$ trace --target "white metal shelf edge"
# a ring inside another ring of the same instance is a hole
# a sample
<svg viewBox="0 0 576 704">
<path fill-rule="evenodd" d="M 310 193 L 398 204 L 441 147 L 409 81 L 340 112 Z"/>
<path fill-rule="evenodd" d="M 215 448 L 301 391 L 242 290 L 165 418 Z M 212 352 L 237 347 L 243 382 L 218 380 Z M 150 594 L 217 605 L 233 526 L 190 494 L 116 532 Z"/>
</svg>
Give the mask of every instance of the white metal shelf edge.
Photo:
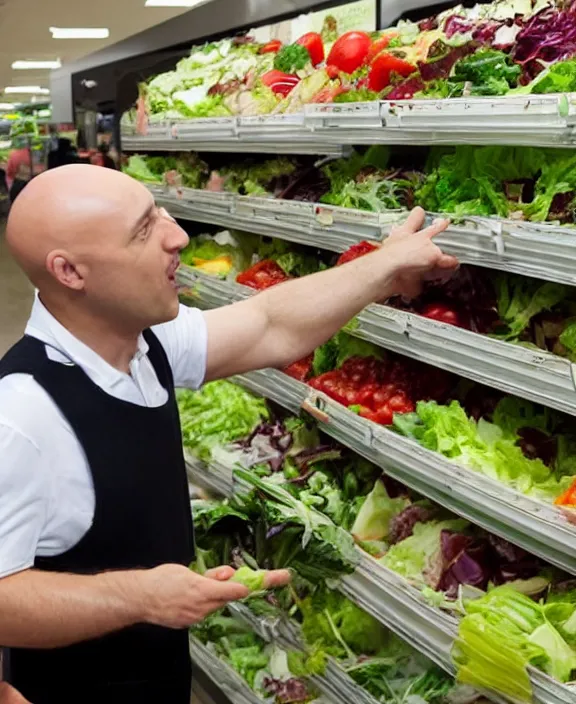
<svg viewBox="0 0 576 704">
<path fill-rule="evenodd" d="M 364 103 L 324 104 L 306 105 L 302 113 L 238 117 L 156 121 L 151 123 L 145 136 L 138 136 L 132 126 L 122 126 L 122 144 L 124 149 L 160 150 L 172 142 L 178 143 L 180 149 L 195 148 L 200 143 L 214 145 L 228 143 L 236 148 L 257 151 L 283 144 L 295 154 L 299 143 L 311 142 L 320 154 L 327 149 L 349 144 L 402 143 L 437 144 L 506 144 L 572 147 L 576 142 L 574 94 L 518 97 L 388 101 Z"/>
</svg>

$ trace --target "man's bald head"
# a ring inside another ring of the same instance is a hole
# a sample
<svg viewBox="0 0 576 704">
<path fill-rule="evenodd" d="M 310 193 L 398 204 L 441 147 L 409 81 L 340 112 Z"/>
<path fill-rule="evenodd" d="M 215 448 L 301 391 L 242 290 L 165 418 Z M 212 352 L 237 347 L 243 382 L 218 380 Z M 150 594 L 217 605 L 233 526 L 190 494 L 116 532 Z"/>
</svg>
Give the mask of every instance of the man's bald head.
<svg viewBox="0 0 576 704">
<path fill-rule="evenodd" d="M 172 218 L 156 207 L 152 195 L 143 185 L 120 172 L 91 165 L 68 165 L 43 173 L 32 180 L 17 197 L 10 214 L 7 231 L 8 244 L 16 259 L 40 292 L 43 301 L 61 320 L 74 318 L 86 321 L 98 319 L 106 326 L 128 330 L 141 329 L 172 319 L 179 310 L 174 276 L 179 260 L 179 252 L 188 242 L 187 236 Z"/>
<path fill-rule="evenodd" d="M 136 200 L 152 204 L 152 198 L 144 187 L 121 172 L 88 165 L 74 164 L 47 171 L 33 179 L 18 196 L 10 212 L 6 235 L 8 244 L 15 258 L 35 285 L 39 287 L 52 283 L 46 267 L 46 259 L 51 251 L 61 249 L 72 252 L 77 249 L 89 247 L 103 241 L 111 232 L 111 228 L 121 228 L 127 213 L 127 202 Z"/>
</svg>

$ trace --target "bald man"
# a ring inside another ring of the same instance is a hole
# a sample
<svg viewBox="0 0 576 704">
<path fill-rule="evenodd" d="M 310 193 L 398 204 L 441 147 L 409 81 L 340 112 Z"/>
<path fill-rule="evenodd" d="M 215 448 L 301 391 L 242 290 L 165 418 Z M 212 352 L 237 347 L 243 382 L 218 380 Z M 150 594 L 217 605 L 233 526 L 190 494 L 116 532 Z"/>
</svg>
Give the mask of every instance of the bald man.
<svg viewBox="0 0 576 704">
<path fill-rule="evenodd" d="M 189 704 L 190 672 L 186 628 L 229 602 L 247 596 L 246 588 L 228 581 L 234 570 L 225 566 L 201 578 L 187 569 L 195 554 L 174 386 L 198 388 L 203 382 L 266 367 L 282 368 L 313 351 L 371 302 L 397 294 L 415 296 L 424 278 L 445 275 L 458 265 L 432 242 L 432 237 L 447 228 L 444 220 L 420 232 L 425 213 L 416 209 L 376 253 L 334 269 L 277 286 L 240 303 L 203 313 L 179 305 L 175 275 L 188 236 L 164 210 L 157 208 L 148 190 L 121 173 L 77 164 L 49 171 L 33 180 L 21 194 L 10 215 L 6 237 L 11 251 L 38 291 L 25 336 L 0 363 L 0 637 L 11 649 L 11 681 L 33 704 Z M 284 571 L 268 574 L 269 587 L 283 585 L 290 576 Z"/>
</svg>

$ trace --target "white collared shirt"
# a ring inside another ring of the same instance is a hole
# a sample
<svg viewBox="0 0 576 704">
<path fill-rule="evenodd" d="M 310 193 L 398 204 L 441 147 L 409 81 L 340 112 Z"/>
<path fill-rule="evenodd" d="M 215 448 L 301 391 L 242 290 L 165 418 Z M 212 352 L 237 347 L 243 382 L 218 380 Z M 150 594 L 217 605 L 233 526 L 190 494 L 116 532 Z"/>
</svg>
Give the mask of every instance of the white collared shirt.
<svg viewBox="0 0 576 704">
<path fill-rule="evenodd" d="M 36 556 L 45 557 L 62 554 L 76 545 L 93 524 L 95 498 L 91 474 L 84 452 L 69 424 L 46 392 L 30 375 L 14 374 L 0 380 L 0 578 L 31 567 Z M 112 396 L 141 406 L 156 407 L 166 403 L 168 393 L 161 385 L 147 356 L 148 345 L 141 335 L 136 355 L 130 365 L 130 375 L 112 367 L 61 325 L 36 297 L 26 333 L 45 342 L 48 356 L 56 362 L 79 365 L 95 384 Z M 202 311 L 181 306 L 179 315 L 174 321 L 152 328 L 166 351 L 177 387 L 198 388 L 205 378 L 207 339 L 206 325 Z"/>
</svg>

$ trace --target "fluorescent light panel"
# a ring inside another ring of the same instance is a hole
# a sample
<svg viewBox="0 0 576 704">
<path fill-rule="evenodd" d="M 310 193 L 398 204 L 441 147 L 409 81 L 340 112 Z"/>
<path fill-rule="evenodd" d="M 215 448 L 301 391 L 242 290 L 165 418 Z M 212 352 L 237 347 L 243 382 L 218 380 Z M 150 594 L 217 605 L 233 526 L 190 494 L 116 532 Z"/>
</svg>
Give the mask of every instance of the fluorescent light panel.
<svg viewBox="0 0 576 704">
<path fill-rule="evenodd" d="M 39 94 L 46 95 L 50 94 L 50 90 L 46 88 L 42 88 L 39 86 L 8 86 L 4 89 L 4 93 L 9 94 L 15 94 L 19 93 L 24 94 Z"/>
<path fill-rule="evenodd" d="M 36 69 L 41 70 L 46 69 L 48 70 L 61 68 L 61 63 L 59 59 L 57 60 L 48 61 L 40 60 L 19 60 L 12 63 L 11 68 L 17 70 L 32 70 Z"/>
<path fill-rule="evenodd" d="M 105 39 L 109 37 L 110 33 L 109 28 L 67 28 L 49 27 L 53 39 Z"/>
<path fill-rule="evenodd" d="M 208 0 L 146 0 L 145 7 L 187 7 L 191 8 L 197 5 L 203 4 Z"/>
</svg>

